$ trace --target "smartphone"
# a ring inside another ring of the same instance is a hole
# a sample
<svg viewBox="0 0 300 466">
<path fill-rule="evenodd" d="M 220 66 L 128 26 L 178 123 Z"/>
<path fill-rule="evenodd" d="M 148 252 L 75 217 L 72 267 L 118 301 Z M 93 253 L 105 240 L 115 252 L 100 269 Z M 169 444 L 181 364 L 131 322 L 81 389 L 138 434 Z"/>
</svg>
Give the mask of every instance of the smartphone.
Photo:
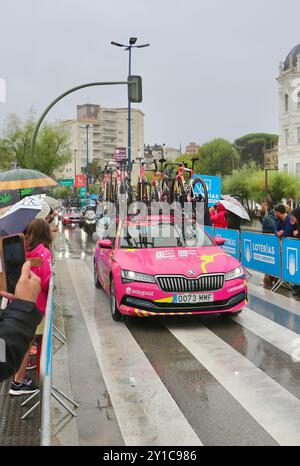
<svg viewBox="0 0 300 466">
<path fill-rule="evenodd" d="M 6 290 L 10 293 L 14 294 L 16 285 L 21 275 L 22 267 L 25 262 L 25 254 L 24 239 L 23 235 L 15 235 L 2 238 L 2 260 L 4 268 L 5 274 Z"/>
</svg>

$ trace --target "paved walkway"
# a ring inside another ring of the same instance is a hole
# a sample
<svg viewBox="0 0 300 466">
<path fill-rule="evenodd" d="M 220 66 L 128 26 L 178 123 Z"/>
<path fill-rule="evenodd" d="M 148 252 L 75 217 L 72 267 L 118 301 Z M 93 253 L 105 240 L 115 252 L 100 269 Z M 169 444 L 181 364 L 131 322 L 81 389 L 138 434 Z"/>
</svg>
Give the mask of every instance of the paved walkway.
<svg viewBox="0 0 300 466">
<path fill-rule="evenodd" d="M 8 380 L 0 384 L 0 446 L 34 446 L 39 445 L 40 412 L 38 407 L 34 412 L 30 414 L 26 420 L 21 420 L 21 418 L 30 407 L 36 402 L 36 398 L 32 399 L 24 408 L 20 405 L 26 398 L 26 396 L 12 396 L 8 394 L 11 380 Z M 34 374 L 29 375 L 33 378 Z M 31 395 L 27 395 L 28 398 Z"/>
</svg>

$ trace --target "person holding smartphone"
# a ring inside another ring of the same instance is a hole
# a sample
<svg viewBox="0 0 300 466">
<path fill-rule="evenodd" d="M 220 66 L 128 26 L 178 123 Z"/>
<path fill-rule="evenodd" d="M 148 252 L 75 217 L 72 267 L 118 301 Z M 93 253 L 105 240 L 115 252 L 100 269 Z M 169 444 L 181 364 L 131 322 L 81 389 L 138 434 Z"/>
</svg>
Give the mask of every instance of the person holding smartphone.
<svg viewBox="0 0 300 466">
<path fill-rule="evenodd" d="M 42 314 L 35 304 L 39 293 L 41 289 L 40 284 L 40 280 L 31 270 L 31 266 L 29 262 L 25 262 L 22 269 L 20 278 L 17 283 L 14 296 L 10 293 L 0 290 L 0 296 L 11 300 L 9 304 L 0 316 L 0 333 L 1 349 L 3 350 L 0 354 L 0 382 L 10 378 L 20 365 L 29 346 L 34 336 L 36 329 L 42 318 Z"/>
<path fill-rule="evenodd" d="M 41 289 L 36 302 L 36 306 L 45 316 L 51 271 L 52 255 L 51 251 L 52 237 L 50 226 L 44 219 L 34 219 L 27 228 L 25 238 L 26 260 L 41 258 L 42 265 L 33 267 L 32 270 L 41 280 Z M 39 388 L 32 384 L 32 380 L 26 375 L 26 370 L 30 355 L 30 346 L 22 363 L 11 384 L 9 395 L 22 395 L 28 393 L 33 393 Z M 37 350 L 37 373 L 39 377 L 39 366 L 43 329 L 43 321 L 36 331 L 38 343 Z"/>
</svg>

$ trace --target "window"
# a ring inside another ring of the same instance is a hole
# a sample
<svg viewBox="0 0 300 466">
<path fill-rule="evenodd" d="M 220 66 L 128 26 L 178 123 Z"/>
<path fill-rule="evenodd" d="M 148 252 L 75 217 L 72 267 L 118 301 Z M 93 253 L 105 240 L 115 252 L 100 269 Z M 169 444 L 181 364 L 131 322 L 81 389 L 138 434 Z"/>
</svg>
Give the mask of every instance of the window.
<svg viewBox="0 0 300 466">
<path fill-rule="evenodd" d="M 287 93 L 285 95 L 285 112 L 288 112 L 289 108 L 289 97 Z"/>
<path fill-rule="evenodd" d="M 287 128 L 285 131 L 285 145 L 288 145 L 289 141 L 289 131 Z"/>
<path fill-rule="evenodd" d="M 296 169 L 296 173 L 295 173 L 298 178 L 300 178 L 300 163 L 296 163 L 295 167 Z"/>
<path fill-rule="evenodd" d="M 284 164 L 283 167 L 283 171 L 287 173 L 288 173 L 288 164 Z"/>
<path fill-rule="evenodd" d="M 297 142 L 300 143 L 300 127 L 297 127 Z"/>
<path fill-rule="evenodd" d="M 297 97 L 297 109 L 300 110 L 300 92 L 298 92 Z"/>
</svg>

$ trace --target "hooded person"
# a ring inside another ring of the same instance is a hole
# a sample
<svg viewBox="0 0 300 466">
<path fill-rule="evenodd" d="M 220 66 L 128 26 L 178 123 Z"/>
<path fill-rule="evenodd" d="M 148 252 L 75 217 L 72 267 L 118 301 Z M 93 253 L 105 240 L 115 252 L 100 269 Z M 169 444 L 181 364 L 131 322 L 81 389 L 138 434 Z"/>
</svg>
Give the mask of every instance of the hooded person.
<svg viewBox="0 0 300 466">
<path fill-rule="evenodd" d="M 226 210 L 224 206 L 220 203 L 218 203 L 217 206 L 217 212 L 215 213 L 211 212 L 210 217 L 212 223 L 214 227 L 219 228 L 227 228 L 228 225 L 226 215 Z"/>
<path fill-rule="evenodd" d="M 291 214 L 291 224 L 293 225 L 293 229 L 292 236 L 295 238 L 300 239 L 300 209 L 299 207 L 295 209 L 294 209 Z M 294 297 L 298 300 L 300 300 L 300 286 L 298 285 L 294 285 L 294 294 L 293 292 Z"/>
<path fill-rule="evenodd" d="M 300 207 L 293 209 L 291 216 L 291 222 L 293 226 L 293 237 L 300 239 Z"/>
</svg>

